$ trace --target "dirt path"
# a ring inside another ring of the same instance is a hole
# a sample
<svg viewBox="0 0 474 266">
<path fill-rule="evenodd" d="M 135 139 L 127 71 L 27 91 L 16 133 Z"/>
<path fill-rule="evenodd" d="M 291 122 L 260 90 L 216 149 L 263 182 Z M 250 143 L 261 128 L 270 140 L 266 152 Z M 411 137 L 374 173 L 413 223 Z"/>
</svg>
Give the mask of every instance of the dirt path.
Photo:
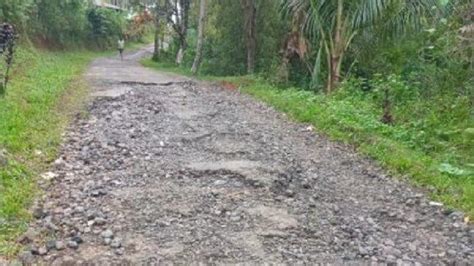
<svg viewBox="0 0 474 266">
<path fill-rule="evenodd" d="M 154 72 L 140 66 L 135 60 L 146 54 L 144 50 L 127 57 L 123 63 L 115 59 L 99 59 L 92 65 L 87 75 L 94 88 L 88 116 L 77 119 L 68 132 L 61 154 L 49 176 L 52 180 L 42 201 L 35 210 L 36 220 L 22 241 L 27 243 L 40 233 L 47 242 L 32 244 L 32 251 L 23 252 L 19 257 L 22 261 L 59 265 L 89 263 L 100 265 L 123 263 L 152 265 L 157 264 L 207 264 L 318 263 L 370 262 L 412 264 L 474 263 L 473 228 L 463 224 L 463 213 L 446 211 L 432 203 L 419 191 L 388 176 L 371 162 L 354 153 L 350 148 L 329 141 L 324 137 L 307 130 L 307 126 L 290 122 L 285 116 L 248 97 L 238 93 L 191 82 L 182 77 Z"/>
</svg>

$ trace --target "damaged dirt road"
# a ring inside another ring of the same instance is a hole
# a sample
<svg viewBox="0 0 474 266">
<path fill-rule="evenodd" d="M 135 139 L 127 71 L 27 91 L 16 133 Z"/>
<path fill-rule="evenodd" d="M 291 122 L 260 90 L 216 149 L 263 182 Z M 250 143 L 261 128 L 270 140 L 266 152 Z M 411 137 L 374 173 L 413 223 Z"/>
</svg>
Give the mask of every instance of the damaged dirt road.
<svg viewBox="0 0 474 266">
<path fill-rule="evenodd" d="M 136 61 L 148 51 L 144 50 L 126 57 L 124 62 L 111 58 L 98 60 L 91 66 L 87 76 L 93 87 L 92 96 L 87 115 L 78 117 L 68 130 L 60 156 L 47 176 L 52 180 L 34 210 L 35 220 L 21 241 L 31 248 L 18 256 L 22 262 L 52 265 L 91 264 L 101 265 L 116 264 L 271 264 L 320 263 L 339 264 L 356 262 L 395 263 L 402 265 L 458 263 L 468 265 L 473 263 L 473 228 L 463 223 L 463 213 L 445 210 L 414 188 L 387 175 L 372 162 L 356 154 L 351 148 L 332 142 L 245 95 L 143 68 Z"/>
</svg>

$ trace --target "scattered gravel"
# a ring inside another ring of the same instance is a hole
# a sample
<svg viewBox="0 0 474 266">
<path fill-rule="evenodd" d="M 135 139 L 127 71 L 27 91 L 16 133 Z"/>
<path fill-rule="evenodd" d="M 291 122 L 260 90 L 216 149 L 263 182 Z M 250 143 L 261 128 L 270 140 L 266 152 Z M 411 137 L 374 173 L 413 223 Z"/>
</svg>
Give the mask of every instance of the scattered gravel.
<svg viewBox="0 0 474 266">
<path fill-rule="evenodd" d="M 74 263 L 115 264 L 226 264 L 365 263 L 397 263 L 401 265 L 474 264 L 474 228 L 464 223 L 462 213 L 448 211 L 438 204 L 434 204 L 419 190 L 389 176 L 372 162 L 355 153 L 351 148 L 331 141 L 309 130 L 308 126 L 291 122 L 283 115 L 237 92 L 227 91 L 208 85 L 184 81 L 173 76 L 157 74 L 139 66 L 133 61 L 102 59 L 92 65 L 90 79 L 97 90 L 117 89 L 122 92 L 110 91 L 91 101 L 88 115 L 78 117 L 67 132 L 60 156 L 51 170 L 55 177 L 45 183 L 46 195 L 38 202 L 30 232 L 22 241 L 42 244 L 38 234 L 55 240 L 55 248 L 31 249 L 20 254 L 19 260 L 30 264 L 34 259 L 38 263 L 60 265 Z"/>
</svg>

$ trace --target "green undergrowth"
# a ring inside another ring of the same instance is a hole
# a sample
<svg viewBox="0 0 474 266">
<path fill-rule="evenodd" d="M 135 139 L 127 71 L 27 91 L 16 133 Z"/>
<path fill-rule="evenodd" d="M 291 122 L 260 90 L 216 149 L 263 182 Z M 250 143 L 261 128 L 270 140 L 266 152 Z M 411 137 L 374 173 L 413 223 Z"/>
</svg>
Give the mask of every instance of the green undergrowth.
<svg viewBox="0 0 474 266">
<path fill-rule="evenodd" d="M 61 139 L 61 134 L 72 114 L 86 97 L 87 87 L 79 77 L 82 72 L 93 58 L 104 53 L 100 52 L 77 51 L 69 52 L 50 52 L 38 50 L 31 48 L 20 47 L 17 52 L 13 73 L 5 96 L 0 99 L 0 150 L 7 151 L 8 163 L 0 167 L 0 255 L 9 256 L 15 253 L 19 249 L 14 241 L 25 228 L 30 217 L 27 209 L 34 197 L 38 192 L 34 181 L 38 174 L 47 169 L 48 165 L 56 156 Z"/>
<path fill-rule="evenodd" d="M 251 95 L 288 114 L 297 121 L 312 124 L 320 132 L 325 134 L 332 139 L 353 145 L 362 153 L 374 159 L 394 175 L 407 177 L 415 184 L 425 188 L 431 193 L 433 200 L 441 201 L 449 207 L 465 210 L 470 217 L 474 216 L 474 135 L 471 131 L 474 126 L 469 98 L 449 95 L 440 96 L 438 101 L 424 101 L 418 97 L 399 103 L 394 103 L 393 114 L 396 122 L 392 125 L 386 125 L 380 121 L 382 114 L 381 101 L 375 92 L 363 92 L 354 89 L 354 84 L 348 81 L 336 94 L 329 96 L 296 88 L 280 88 L 258 78 L 250 77 L 233 77 L 221 78 L 205 76 L 201 78 L 207 80 L 224 80 L 240 86 L 241 91 Z M 159 70 L 173 72 L 178 74 L 189 75 L 188 71 L 167 63 L 155 63 L 150 60 L 143 60 L 143 65 Z"/>
</svg>

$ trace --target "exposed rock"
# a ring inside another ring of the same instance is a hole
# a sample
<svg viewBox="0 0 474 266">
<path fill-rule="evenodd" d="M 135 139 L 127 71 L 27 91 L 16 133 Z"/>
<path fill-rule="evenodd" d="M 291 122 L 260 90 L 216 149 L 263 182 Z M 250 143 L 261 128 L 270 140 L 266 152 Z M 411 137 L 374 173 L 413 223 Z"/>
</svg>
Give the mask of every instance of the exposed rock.
<svg viewBox="0 0 474 266">
<path fill-rule="evenodd" d="M 110 238 L 104 238 L 103 241 L 104 245 L 110 245 L 112 241 L 112 239 Z"/>
<path fill-rule="evenodd" d="M 32 212 L 33 217 L 37 219 L 41 219 L 47 216 L 47 212 L 45 212 L 43 208 L 39 206 L 33 209 L 33 214 Z"/>
<path fill-rule="evenodd" d="M 441 207 L 444 205 L 442 203 L 438 202 L 430 201 L 429 204 L 430 206 L 437 207 Z"/>
<path fill-rule="evenodd" d="M 46 246 L 43 246 L 39 248 L 38 251 L 38 255 L 43 256 L 47 254 L 48 252 L 48 250 Z"/>
<path fill-rule="evenodd" d="M 111 247 L 114 248 L 120 248 L 122 246 L 121 239 L 117 238 L 116 238 L 112 240 L 110 244 Z"/>
<path fill-rule="evenodd" d="M 70 239 L 73 241 L 79 244 L 83 243 L 83 239 L 79 236 L 78 235 L 74 236 Z"/>
<path fill-rule="evenodd" d="M 103 218 L 99 217 L 98 217 L 94 219 L 94 224 L 100 226 L 105 225 L 107 222 L 107 220 Z"/>
<path fill-rule="evenodd" d="M 72 249 L 77 249 L 79 246 L 80 245 L 76 242 L 71 240 L 71 241 L 68 242 L 67 246 Z"/>
<path fill-rule="evenodd" d="M 101 233 L 101 237 L 104 238 L 113 238 L 114 235 L 112 231 L 108 229 L 109 230 L 106 230 Z"/>
<path fill-rule="evenodd" d="M 57 250 L 61 250 L 65 249 L 66 246 L 64 242 L 63 241 L 59 241 L 59 240 L 55 242 L 55 249 Z"/>
<path fill-rule="evenodd" d="M 19 260 L 24 264 L 26 265 L 30 265 L 34 262 L 35 258 L 31 251 L 22 251 L 18 256 Z"/>
<path fill-rule="evenodd" d="M 18 242 L 24 245 L 32 243 L 34 239 L 38 236 L 38 232 L 34 229 L 33 228 L 29 228 L 18 240 Z"/>
<path fill-rule="evenodd" d="M 46 248 L 49 250 L 55 249 L 56 247 L 56 241 L 54 240 L 50 240 L 46 242 Z"/>
<path fill-rule="evenodd" d="M 41 178 L 47 181 L 50 181 L 58 177 L 58 174 L 51 172 L 45 172 L 47 173 L 43 173 L 41 176 Z"/>
</svg>

